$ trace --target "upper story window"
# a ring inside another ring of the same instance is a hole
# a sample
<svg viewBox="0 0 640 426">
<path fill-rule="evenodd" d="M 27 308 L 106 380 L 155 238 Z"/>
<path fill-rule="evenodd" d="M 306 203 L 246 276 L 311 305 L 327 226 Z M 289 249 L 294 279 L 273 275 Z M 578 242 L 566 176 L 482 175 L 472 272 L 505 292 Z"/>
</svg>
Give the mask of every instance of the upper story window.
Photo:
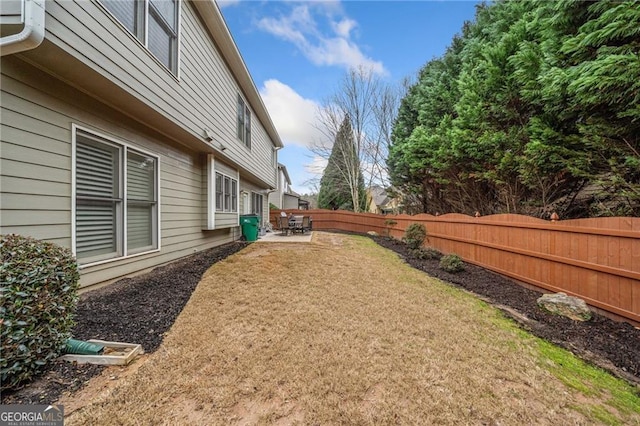
<svg viewBox="0 0 640 426">
<path fill-rule="evenodd" d="M 177 74 L 178 62 L 178 32 L 179 0 L 101 0 L 102 4 L 142 43 L 153 53 L 155 57 L 167 67 L 172 73 Z"/>
<path fill-rule="evenodd" d="M 243 100 L 240 95 L 238 95 L 237 114 L 237 136 L 250 150 L 251 146 L 251 113 L 248 107 Z"/>
</svg>

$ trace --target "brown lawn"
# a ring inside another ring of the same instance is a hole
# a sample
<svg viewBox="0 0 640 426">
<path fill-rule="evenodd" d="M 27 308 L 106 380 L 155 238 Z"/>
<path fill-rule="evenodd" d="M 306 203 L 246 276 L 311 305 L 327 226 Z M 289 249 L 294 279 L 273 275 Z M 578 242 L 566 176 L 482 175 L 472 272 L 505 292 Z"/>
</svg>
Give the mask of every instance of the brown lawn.
<svg viewBox="0 0 640 426">
<path fill-rule="evenodd" d="M 208 425 L 289 424 L 504 424 L 592 424 L 598 420 L 589 414 L 605 404 L 604 399 L 567 386 L 550 373 L 536 350 L 537 340 L 526 336 L 489 306 L 404 264 L 397 256 L 365 238 L 316 232 L 311 244 L 255 244 L 210 268 L 161 346 L 143 365 L 67 419 L 66 425 L 85 424 L 204 424 Z M 606 409 L 619 423 L 640 424 L 640 414 Z"/>
</svg>

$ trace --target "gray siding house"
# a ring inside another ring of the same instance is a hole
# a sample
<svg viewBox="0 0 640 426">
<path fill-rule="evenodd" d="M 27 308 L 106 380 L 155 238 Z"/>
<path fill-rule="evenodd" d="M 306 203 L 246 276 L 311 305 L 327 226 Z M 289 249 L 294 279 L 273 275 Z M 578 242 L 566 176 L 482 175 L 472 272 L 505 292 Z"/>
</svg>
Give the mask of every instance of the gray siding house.
<svg viewBox="0 0 640 426">
<path fill-rule="evenodd" d="M 274 205 L 277 209 L 301 209 L 303 204 L 308 210 L 308 204 L 299 198 L 301 197 L 291 189 L 291 181 L 286 166 L 282 164 L 278 163 L 278 182 L 276 190 L 269 194 L 269 203 Z"/>
<path fill-rule="evenodd" d="M 16 11 L 2 10 L 1 106 L 0 233 L 16 233 L 50 241 L 72 249 L 81 267 L 81 286 L 85 288 L 111 281 L 240 238 L 239 215 L 256 212 L 268 221 L 268 194 L 277 187 L 277 150 L 283 145 L 214 0 L 47 0 L 12 1 L 7 4 L 27 9 L 40 6 L 44 21 L 44 39 L 16 36 L 12 32 L 38 27 L 37 9 L 22 27 L 16 24 Z"/>
</svg>

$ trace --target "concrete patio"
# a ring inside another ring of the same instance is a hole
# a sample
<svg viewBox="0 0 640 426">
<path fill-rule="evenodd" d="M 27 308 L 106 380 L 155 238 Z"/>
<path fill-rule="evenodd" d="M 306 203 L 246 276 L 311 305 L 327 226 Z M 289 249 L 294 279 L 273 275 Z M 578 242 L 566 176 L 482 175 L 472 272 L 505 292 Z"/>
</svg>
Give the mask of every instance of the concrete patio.
<svg viewBox="0 0 640 426">
<path fill-rule="evenodd" d="M 259 236 L 256 242 L 275 243 L 273 242 L 282 243 L 311 243 L 313 236 L 313 231 L 309 231 L 302 233 L 290 233 L 287 235 L 282 234 L 282 232 L 278 230 L 274 230 L 270 232 L 266 232 L 264 236 Z"/>
</svg>

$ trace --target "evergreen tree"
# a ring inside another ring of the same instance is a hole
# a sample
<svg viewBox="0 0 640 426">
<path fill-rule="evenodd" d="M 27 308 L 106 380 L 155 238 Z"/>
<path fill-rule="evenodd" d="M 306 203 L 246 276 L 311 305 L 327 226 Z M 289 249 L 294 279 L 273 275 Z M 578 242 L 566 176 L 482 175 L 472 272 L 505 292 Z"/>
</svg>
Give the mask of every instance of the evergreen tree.
<svg viewBox="0 0 640 426">
<path fill-rule="evenodd" d="M 364 180 L 361 169 L 350 118 L 347 114 L 343 120 L 337 133 L 327 164 L 320 182 L 320 188 L 318 196 L 318 204 L 319 208 L 336 210 L 335 209 L 349 210 L 359 212 L 366 209 L 366 195 L 364 187 Z"/>
<path fill-rule="evenodd" d="M 598 215 L 640 215 L 640 32 L 640 8 L 637 1 L 599 1 L 561 0 L 556 2 L 538 1 L 499 1 L 478 6 L 475 22 L 466 24 L 443 56 L 429 61 L 421 71 L 418 80 L 402 100 L 393 131 L 388 164 L 392 182 L 401 192 L 413 196 L 423 212 L 520 213 L 546 217 L 555 210 L 564 218 Z"/>
</svg>

